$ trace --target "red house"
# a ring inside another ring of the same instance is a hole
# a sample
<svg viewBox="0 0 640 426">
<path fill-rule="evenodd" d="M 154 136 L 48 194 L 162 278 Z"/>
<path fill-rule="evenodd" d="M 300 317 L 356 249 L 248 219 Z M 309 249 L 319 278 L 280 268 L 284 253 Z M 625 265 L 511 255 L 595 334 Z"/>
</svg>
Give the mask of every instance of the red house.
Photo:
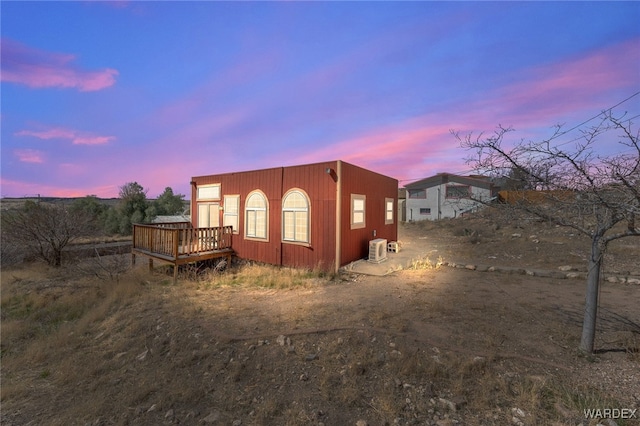
<svg viewBox="0 0 640 426">
<path fill-rule="evenodd" d="M 397 204 L 398 184 L 397 180 L 342 161 L 331 161 L 313 164 L 193 177 L 191 181 L 191 219 L 193 228 L 232 227 L 231 244 L 234 254 L 240 258 L 278 265 L 335 271 L 342 266 L 367 256 L 369 240 L 378 238 L 397 241 Z"/>
</svg>

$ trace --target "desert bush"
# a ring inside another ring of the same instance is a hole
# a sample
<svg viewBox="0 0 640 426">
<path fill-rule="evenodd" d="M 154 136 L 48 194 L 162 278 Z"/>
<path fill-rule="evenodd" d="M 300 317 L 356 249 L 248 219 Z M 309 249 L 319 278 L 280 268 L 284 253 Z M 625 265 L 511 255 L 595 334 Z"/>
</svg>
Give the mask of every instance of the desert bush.
<svg viewBox="0 0 640 426">
<path fill-rule="evenodd" d="M 101 255 L 96 249 L 94 256 L 78 262 L 73 265 L 73 270 L 78 272 L 82 275 L 95 277 L 101 280 L 115 281 L 118 282 L 121 276 L 131 269 L 131 260 L 130 255 L 116 253 L 108 255 Z"/>
<path fill-rule="evenodd" d="M 84 211 L 73 210 L 62 204 L 51 204 L 27 202 L 22 209 L 10 211 L 2 215 L 3 245 L 15 245 L 26 248 L 31 253 L 51 266 L 61 267 L 63 258 L 63 250 L 76 239 L 90 235 L 95 231 L 92 216 Z"/>
</svg>

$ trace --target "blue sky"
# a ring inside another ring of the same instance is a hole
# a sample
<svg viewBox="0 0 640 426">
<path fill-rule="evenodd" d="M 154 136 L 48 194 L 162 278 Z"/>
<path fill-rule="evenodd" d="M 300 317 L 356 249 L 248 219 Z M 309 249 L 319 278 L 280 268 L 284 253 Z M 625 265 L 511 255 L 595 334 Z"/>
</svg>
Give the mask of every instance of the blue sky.
<svg viewBox="0 0 640 426">
<path fill-rule="evenodd" d="M 146 188 L 150 197 L 158 196 L 167 185 L 186 196 L 193 176 L 341 159 L 401 180 L 401 185 L 439 172 L 470 173 L 463 151 L 448 130 L 492 132 L 498 124 L 515 127 L 514 138 L 538 138 L 549 134 L 557 122 L 572 127 L 623 101 L 614 111 L 634 117 L 640 112 L 640 71 L 640 2 L 40 2 L 1 2 L 1 196 L 117 196 L 119 186 L 135 180 Z M 614 142 L 602 141 L 602 150 L 613 149 Z"/>
</svg>

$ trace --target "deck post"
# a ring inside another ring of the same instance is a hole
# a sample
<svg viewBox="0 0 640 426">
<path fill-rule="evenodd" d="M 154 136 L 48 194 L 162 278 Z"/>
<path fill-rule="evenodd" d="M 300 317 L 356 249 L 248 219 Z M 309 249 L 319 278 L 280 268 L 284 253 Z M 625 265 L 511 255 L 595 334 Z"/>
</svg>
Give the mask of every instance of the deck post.
<svg viewBox="0 0 640 426">
<path fill-rule="evenodd" d="M 173 275 L 173 284 L 174 286 L 177 285 L 178 269 L 178 264 L 176 263 L 174 264 Z"/>
<path fill-rule="evenodd" d="M 175 229 L 174 231 L 173 229 L 173 237 L 174 241 L 173 248 L 174 259 L 176 262 L 179 256 L 179 229 Z"/>
</svg>

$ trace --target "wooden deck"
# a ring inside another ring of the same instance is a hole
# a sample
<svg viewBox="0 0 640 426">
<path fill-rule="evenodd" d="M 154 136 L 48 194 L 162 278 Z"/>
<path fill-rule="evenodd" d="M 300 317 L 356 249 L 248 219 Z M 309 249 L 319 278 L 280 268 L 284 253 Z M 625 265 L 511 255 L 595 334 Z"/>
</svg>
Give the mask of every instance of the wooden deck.
<svg viewBox="0 0 640 426">
<path fill-rule="evenodd" d="M 233 231 L 231 226 L 203 228 L 191 228 L 190 224 L 180 223 L 164 223 L 160 224 L 133 224 L 132 263 L 135 264 L 137 254 L 149 257 L 149 268 L 153 269 L 153 260 L 156 259 L 174 265 L 174 283 L 177 282 L 177 273 L 179 265 L 223 257 L 227 257 L 227 264 L 230 264 L 233 252 L 232 247 L 232 237 Z"/>
</svg>

